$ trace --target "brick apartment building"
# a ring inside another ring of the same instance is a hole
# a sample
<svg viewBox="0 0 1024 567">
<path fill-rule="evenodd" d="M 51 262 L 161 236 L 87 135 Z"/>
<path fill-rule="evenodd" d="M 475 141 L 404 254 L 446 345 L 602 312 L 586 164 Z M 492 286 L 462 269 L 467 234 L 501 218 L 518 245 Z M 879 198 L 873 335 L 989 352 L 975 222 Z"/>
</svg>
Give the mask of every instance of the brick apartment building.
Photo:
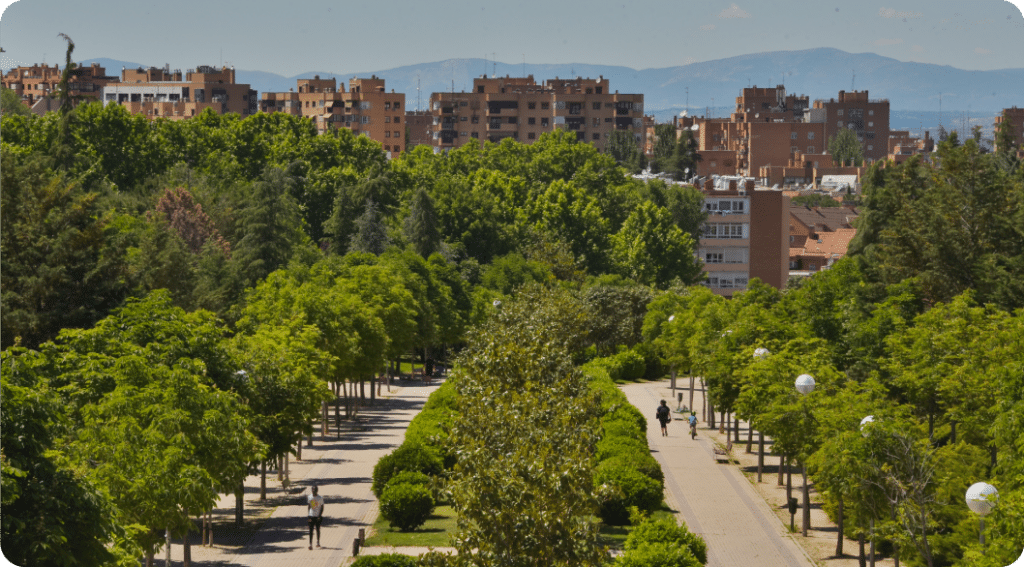
<svg viewBox="0 0 1024 567">
<path fill-rule="evenodd" d="M 703 185 L 704 207 L 708 215 L 698 246 L 698 257 L 704 262 L 707 278 L 704 284 L 714 292 L 727 297 L 746 288 L 751 278 L 757 277 L 767 284 L 781 290 L 786 285 L 788 278 L 789 241 L 788 236 L 790 200 L 783 192 L 766 189 L 756 189 L 753 181 L 718 179 L 717 183 L 709 179 Z"/>
<path fill-rule="evenodd" d="M 56 110 L 58 103 L 48 95 L 57 91 L 62 73 L 58 65 L 49 66 L 36 64 L 31 66 L 23 66 L 10 69 L 2 78 L 3 86 L 14 91 L 25 105 L 41 114 L 49 110 Z M 94 62 L 91 66 L 73 68 L 69 84 L 69 91 L 73 99 L 84 100 L 98 100 L 103 87 L 112 82 L 117 82 L 117 77 L 107 76 L 105 68 Z"/>
<path fill-rule="evenodd" d="M 244 117 L 254 114 L 257 109 L 257 93 L 247 84 L 237 84 L 234 68 L 223 67 L 219 69 L 209 66 L 199 66 L 184 73 L 179 70 L 171 71 L 169 67 L 154 68 L 123 69 L 120 81 L 108 83 L 102 90 L 102 100 L 107 104 L 120 104 L 134 114 L 140 114 L 152 119 L 161 117 L 173 120 L 187 119 L 200 113 L 208 108 L 219 114 L 236 113 Z"/>
<path fill-rule="evenodd" d="M 727 118 L 682 117 L 674 120 L 679 137 L 689 128 L 695 137 L 702 160 L 697 167 L 697 176 L 740 176 L 758 178 L 763 185 L 816 184 L 826 175 L 860 175 L 861 168 L 835 167 L 828 151 L 828 142 L 840 126 L 854 129 L 864 144 L 867 161 L 885 158 L 889 153 L 889 102 L 868 100 L 867 91 L 848 93 L 840 91 L 838 100 L 818 100 L 811 107 L 809 97 L 788 94 L 783 85 L 772 88 L 746 87 L 736 101 L 736 110 Z"/>
<path fill-rule="evenodd" d="M 816 100 L 808 116 L 810 122 L 824 122 L 826 140 L 833 138 L 841 127 L 854 130 L 862 143 L 866 160 L 871 161 L 885 159 L 888 152 L 888 145 L 890 117 L 890 105 L 887 99 L 872 100 L 866 91 L 839 91 L 837 99 L 823 100 Z"/>
<path fill-rule="evenodd" d="M 1018 150 L 1024 150 L 1024 108 L 1019 108 L 1015 107 L 1004 109 L 995 118 L 994 125 L 997 132 L 1002 122 L 1008 121 L 1012 127 Z M 994 150 L 998 151 L 998 147 L 996 143 Z"/>
<path fill-rule="evenodd" d="M 559 129 L 574 132 L 578 140 L 592 143 L 599 151 L 604 151 L 610 135 L 615 130 L 626 131 L 633 135 L 639 149 L 643 150 L 645 135 L 642 94 L 622 94 L 610 91 L 609 81 L 601 76 L 597 79 L 552 79 L 540 86 L 531 75 L 526 77 L 481 77 L 474 79 L 472 92 L 436 92 L 430 96 L 430 111 L 433 117 L 432 146 L 441 149 L 459 147 L 472 139 L 487 140 L 496 143 L 507 137 L 529 145 L 543 133 Z"/>
<path fill-rule="evenodd" d="M 413 148 L 420 145 L 424 145 L 431 146 L 433 142 L 433 114 L 429 111 L 411 110 L 407 110 L 405 116 L 405 128 L 408 134 L 408 147 Z"/>
<path fill-rule="evenodd" d="M 288 92 L 262 93 L 259 108 L 261 112 L 284 112 L 292 115 L 312 118 L 320 133 L 332 128 L 347 128 L 357 135 L 363 134 L 381 143 L 385 151 L 395 154 L 407 149 L 405 122 L 405 93 L 386 92 L 384 79 L 373 76 L 369 78 L 353 78 L 349 80 L 348 92 L 343 84 L 339 86 L 335 78 L 321 79 L 318 74 L 312 79 L 297 79 L 297 88 Z"/>
<path fill-rule="evenodd" d="M 851 223 L 860 215 L 855 207 L 825 207 L 789 206 L 789 270 L 814 272 L 828 267 L 846 255 L 849 243 L 856 234 L 856 230 Z"/>
</svg>

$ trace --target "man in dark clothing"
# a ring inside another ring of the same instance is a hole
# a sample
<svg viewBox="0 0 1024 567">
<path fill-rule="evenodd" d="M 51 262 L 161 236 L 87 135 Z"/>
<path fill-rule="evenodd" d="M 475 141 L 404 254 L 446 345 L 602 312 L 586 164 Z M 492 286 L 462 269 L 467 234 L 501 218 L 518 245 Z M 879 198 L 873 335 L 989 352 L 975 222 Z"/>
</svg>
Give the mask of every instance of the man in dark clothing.
<svg viewBox="0 0 1024 567">
<path fill-rule="evenodd" d="M 660 423 L 663 436 L 667 436 L 667 423 L 671 420 L 670 411 L 665 400 L 661 400 L 661 405 L 657 408 L 656 417 Z"/>
</svg>

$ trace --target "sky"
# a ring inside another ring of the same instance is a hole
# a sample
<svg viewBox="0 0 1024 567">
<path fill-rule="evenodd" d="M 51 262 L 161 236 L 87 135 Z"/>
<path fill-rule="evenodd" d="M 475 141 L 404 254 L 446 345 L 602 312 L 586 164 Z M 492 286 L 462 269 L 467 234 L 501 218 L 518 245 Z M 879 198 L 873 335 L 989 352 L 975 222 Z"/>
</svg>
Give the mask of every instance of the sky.
<svg viewBox="0 0 1024 567">
<path fill-rule="evenodd" d="M 75 61 L 105 57 L 147 65 L 186 69 L 201 65 L 232 65 L 241 70 L 257 70 L 292 76 L 315 69 L 339 73 L 379 70 L 457 58 L 486 58 L 505 63 L 584 63 L 627 66 L 637 69 L 668 67 L 753 53 L 830 47 L 853 53 L 871 52 L 898 60 L 939 64 L 970 70 L 1024 68 L 1024 0 L 889 0 L 871 1 L 807 0 L 503 0 L 449 0 L 429 3 L 421 0 L 303 1 L 295 2 L 200 0 L 150 1 L 0 0 L 0 48 L 0 68 L 37 63 L 63 63 L 66 42 L 57 35 L 64 32 L 75 41 Z"/>
</svg>

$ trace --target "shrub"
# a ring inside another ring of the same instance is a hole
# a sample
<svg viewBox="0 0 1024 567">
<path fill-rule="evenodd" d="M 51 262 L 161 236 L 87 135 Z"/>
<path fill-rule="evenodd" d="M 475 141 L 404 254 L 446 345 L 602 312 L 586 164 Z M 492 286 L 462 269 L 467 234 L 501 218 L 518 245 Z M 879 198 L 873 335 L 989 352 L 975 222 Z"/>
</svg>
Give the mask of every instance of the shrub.
<svg viewBox="0 0 1024 567">
<path fill-rule="evenodd" d="M 380 507 L 381 515 L 390 522 L 392 526 L 404 531 L 412 530 L 420 526 L 431 516 L 435 503 L 429 489 L 423 486 L 405 483 L 389 484 L 380 498 Z"/>
<path fill-rule="evenodd" d="M 606 421 L 617 420 L 627 420 L 636 423 L 642 434 L 638 437 L 643 438 L 647 430 L 647 420 L 641 411 L 624 400 L 623 402 L 610 406 L 602 419 L 602 423 Z"/>
<path fill-rule="evenodd" d="M 645 439 L 638 439 L 629 437 L 616 436 L 612 437 L 606 437 L 597 443 L 596 450 L 596 457 L 598 461 L 603 461 L 613 457 L 625 454 L 649 454 L 649 449 Z"/>
<path fill-rule="evenodd" d="M 615 355 L 613 358 L 618 369 L 619 376 L 618 380 L 636 381 L 644 377 L 647 367 L 647 362 L 642 354 L 634 350 L 626 350 Z"/>
<path fill-rule="evenodd" d="M 664 543 L 680 545 L 686 547 L 699 562 L 704 565 L 707 561 L 707 547 L 703 538 L 690 532 L 685 525 L 676 525 L 674 521 L 665 519 L 658 520 L 646 519 L 634 528 L 627 537 L 624 548 L 627 552 L 654 543 Z"/>
<path fill-rule="evenodd" d="M 645 433 L 636 421 L 628 418 L 624 419 L 614 415 L 602 418 L 601 423 L 603 429 L 603 433 L 602 437 L 606 438 L 611 437 L 626 437 L 636 439 L 644 438 Z"/>
<path fill-rule="evenodd" d="M 420 443 L 405 442 L 393 452 L 381 458 L 374 467 L 372 489 L 375 495 L 380 498 L 384 487 L 391 478 L 402 471 L 416 471 L 432 476 L 438 476 L 443 470 L 442 459 Z"/>
<path fill-rule="evenodd" d="M 616 567 L 699 567 L 703 565 L 685 546 L 667 543 L 649 543 L 627 552 L 615 561 Z"/>
<path fill-rule="evenodd" d="M 648 453 L 627 453 L 614 456 L 600 462 L 597 467 L 597 470 L 605 469 L 615 467 L 625 467 L 632 468 L 654 480 L 664 487 L 664 475 L 660 465 L 656 459 Z"/>
<path fill-rule="evenodd" d="M 611 466 L 598 470 L 595 475 L 595 485 L 607 484 L 613 489 L 611 493 L 605 495 L 602 499 L 600 511 L 601 518 L 606 524 L 615 525 L 623 525 L 629 522 L 629 507 L 634 506 L 644 511 L 653 511 L 660 506 L 663 496 L 663 489 L 661 484 L 631 467 L 619 466 Z"/>
<path fill-rule="evenodd" d="M 415 558 L 399 554 L 383 554 L 374 556 L 360 556 L 352 563 L 351 567 L 416 567 L 417 561 Z"/>
<path fill-rule="evenodd" d="M 424 409 L 414 418 L 407 429 L 405 437 L 405 444 L 417 444 L 422 445 L 442 460 L 442 466 L 446 469 L 451 469 L 455 463 L 455 456 L 447 447 L 448 432 L 456 414 L 454 410 L 443 406 L 437 406 L 431 409 Z"/>
<path fill-rule="evenodd" d="M 423 486 L 429 489 L 431 478 L 426 474 L 416 471 L 404 471 L 397 474 L 390 479 L 385 486 L 385 490 L 390 486 L 395 484 L 404 483 L 420 486 Z"/>
</svg>

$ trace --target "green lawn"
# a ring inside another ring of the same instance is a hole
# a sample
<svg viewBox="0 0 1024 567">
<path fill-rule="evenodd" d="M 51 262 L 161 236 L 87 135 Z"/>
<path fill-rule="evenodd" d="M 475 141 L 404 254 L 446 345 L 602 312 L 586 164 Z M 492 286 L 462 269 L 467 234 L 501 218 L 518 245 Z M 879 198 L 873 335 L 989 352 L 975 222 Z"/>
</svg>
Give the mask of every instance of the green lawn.
<svg viewBox="0 0 1024 567">
<path fill-rule="evenodd" d="M 380 515 L 373 526 L 373 536 L 366 538 L 365 546 L 381 546 L 385 545 L 398 546 L 447 547 L 451 545 L 449 534 L 454 532 L 456 528 L 456 518 L 454 510 L 449 506 L 437 506 L 432 515 L 424 525 L 412 531 L 404 532 L 392 529 L 390 523 Z"/>
</svg>

